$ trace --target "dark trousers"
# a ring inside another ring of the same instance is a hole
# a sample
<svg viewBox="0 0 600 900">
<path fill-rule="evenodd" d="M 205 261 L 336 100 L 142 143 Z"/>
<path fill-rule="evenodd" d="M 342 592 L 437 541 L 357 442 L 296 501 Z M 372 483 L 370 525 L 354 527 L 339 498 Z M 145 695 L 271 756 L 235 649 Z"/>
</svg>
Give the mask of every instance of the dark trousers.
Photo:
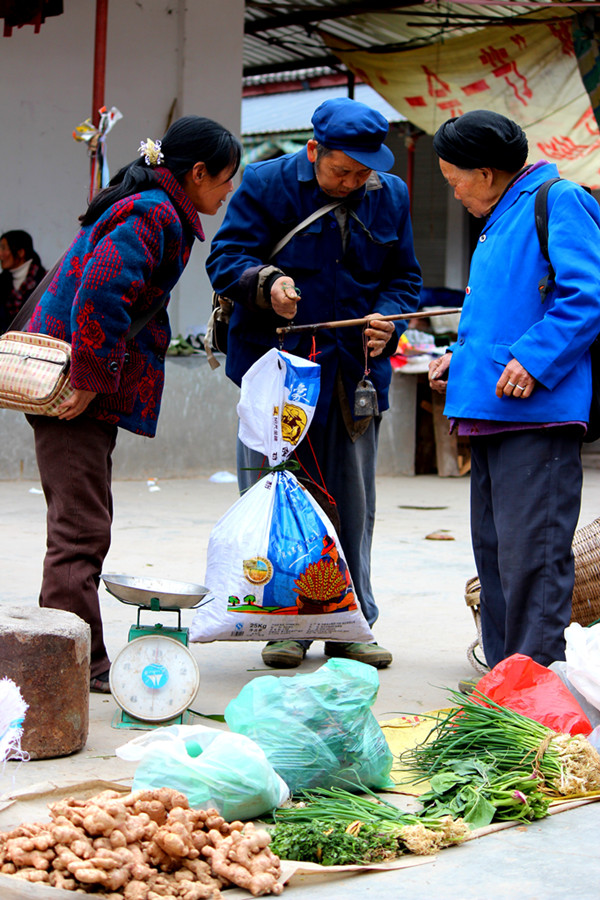
<svg viewBox="0 0 600 900">
<path fill-rule="evenodd" d="M 582 485 L 581 432 L 579 428 L 566 426 L 512 432 L 471 438 L 471 532 L 477 570 L 481 585 L 480 604 L 483 646 L 487 663 L 492 667 L 515 652 L 526 655 L 543 665 L 565 658 L 564 629 L 569 625 L 574 578 L 572 542 L 579 515 Z"/>
<path fill-rule="evenodd" d="M 69 421 L 43 416 L 27 416 L 34 430 L 36 454 L 41 481 L 47 504 L 47 549 L 43 566 L 43 579 L 38 605 L 75 613 L 88 623 L 91 629 L 91 678 L 106 672 L 110 665 L 104 642 L 98 590 L 103 563 L 110 546 L 113 508 L 111 488 L 112 456 L 116 441 L 117 428 L 83 415 Z"/>
<path fill-rule="evenodd" d="M 372 626 L 379 615 L 371 584 L 371 553 L 376 507 L 376 464 L 380 418 L 374 419 L 364 434 L 353 442 L 348 435 L 338 402 L 333 402 L 325 426 L 313 422 L 298 448 L 297 455 L 303 466 L 298 475 L 309 474 L 321 488 L 323 479 L 328 492 L 335 500 L 340 520 L 339 540 L 352 578 L 356 596 L 368 624 Z M 259 471 L 264 459 L 263 455 L 249 449 L 238 440 L 238 481 L 241 493 L 256 482 L 260 475 Z M 257 467 L 252 471 L 244 471 L 244 467 Z"/>
</svg>

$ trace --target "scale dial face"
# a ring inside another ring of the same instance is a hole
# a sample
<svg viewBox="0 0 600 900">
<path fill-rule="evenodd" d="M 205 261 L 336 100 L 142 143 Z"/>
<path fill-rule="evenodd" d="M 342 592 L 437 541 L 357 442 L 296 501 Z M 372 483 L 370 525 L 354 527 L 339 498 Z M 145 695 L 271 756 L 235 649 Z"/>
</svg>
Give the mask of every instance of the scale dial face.
<svg viewBox="0 0 600 900">
<path fill-rule="evenodd" d="M 176 639 L 160 635 L 150 635 L 135 638 L 122 649 L 111 664 L 109 679 L 112 695 L 117 703 L 127 714 L 142 721 L 155 722 L 166 721 L 183 713 L 193 701 L 199 686 L 199 671 L 195 659 L 185 645 Z"/>
</svg>

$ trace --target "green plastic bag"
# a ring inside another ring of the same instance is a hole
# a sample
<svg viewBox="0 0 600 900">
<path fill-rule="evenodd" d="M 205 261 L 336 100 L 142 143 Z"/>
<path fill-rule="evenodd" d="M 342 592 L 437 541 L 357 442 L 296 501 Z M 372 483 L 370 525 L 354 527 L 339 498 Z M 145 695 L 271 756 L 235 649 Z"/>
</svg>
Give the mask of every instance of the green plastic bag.
<svg viewBox="0 0 600 900">
<path fill-rule="evenodd" d="M 393 758 L 385 737 L 370 708 L 377 696 L 379 681 L 376 669 L 360 662 L 335 657 L 315 672 L 291 677 L 265 676 L 257 678 L 247 684 L 225 710 L 225 719 L 231 730 L 253 739 L 264 751 L 271 764 L 293 793 L 315 787 L 341 786 L 347 789 L 364 786 L 373 789 L 384 789 L 394 786 L 390 776 Z"/>
<path fill-rule="evenodd" d="M 180 726 L 159 727 L 150 735 L 135 739 L 117 749 L 116 753 L 121 759 L 139 760 L 131 790 L 168 787 L 181 792 L 186 796 L 191 807 L 197 809 L 215 808 L 229 822 L 237 820 L 246 821 L 270 812 L 289 798 L 289 790 L 268 760 L 264 752 L 254 741 L 240 734 L 216 731 L 205 726 Z"/>
</svg>

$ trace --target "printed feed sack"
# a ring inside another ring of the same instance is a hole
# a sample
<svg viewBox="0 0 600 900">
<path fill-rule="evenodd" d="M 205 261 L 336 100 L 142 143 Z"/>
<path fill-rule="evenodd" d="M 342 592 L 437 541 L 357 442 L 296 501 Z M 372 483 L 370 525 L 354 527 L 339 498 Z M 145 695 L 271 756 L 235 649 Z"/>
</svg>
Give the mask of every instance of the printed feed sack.
<svg viewBox="0 0 600 900">
<path fill-rule="evenodd" d="M 243 379 L 238 412 L 240 419 L 240 438 L 247 446 L 264 454 L 269 471 L 232 506 L 213 528 L 209 541 L 205 582 L 210 592 L 206 599 L 211 601 L 197 611 L 190 626 L 190 641 L 311 639 L 351 641 L 375 640 L 355 597 L 352 581 L 335 529 L 323 510 L 292 474 L 284 468 L 271 470 L 287 461 L 308 430 L 319 393 L 320 365 L 273 348 L 250 368 Z"/>
</svg>

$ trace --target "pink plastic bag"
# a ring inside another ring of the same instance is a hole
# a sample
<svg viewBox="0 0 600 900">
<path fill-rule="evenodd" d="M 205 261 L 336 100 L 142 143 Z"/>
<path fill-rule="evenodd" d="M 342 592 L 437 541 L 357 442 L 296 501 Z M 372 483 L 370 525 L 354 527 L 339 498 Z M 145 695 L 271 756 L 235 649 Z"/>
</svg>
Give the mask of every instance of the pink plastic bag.
<svg viewBox="0 0 600 900">
<path fill-rule="evenodd" d="M 588 735 L 593 731 L 591 724 L 578 702 L 555 672 L 539 664 L 526 655 L 514 654 L 499 663 L 477 683 L 477 689 L 499 705 L 524 715 L 560 733 Z"/>
</svg>

